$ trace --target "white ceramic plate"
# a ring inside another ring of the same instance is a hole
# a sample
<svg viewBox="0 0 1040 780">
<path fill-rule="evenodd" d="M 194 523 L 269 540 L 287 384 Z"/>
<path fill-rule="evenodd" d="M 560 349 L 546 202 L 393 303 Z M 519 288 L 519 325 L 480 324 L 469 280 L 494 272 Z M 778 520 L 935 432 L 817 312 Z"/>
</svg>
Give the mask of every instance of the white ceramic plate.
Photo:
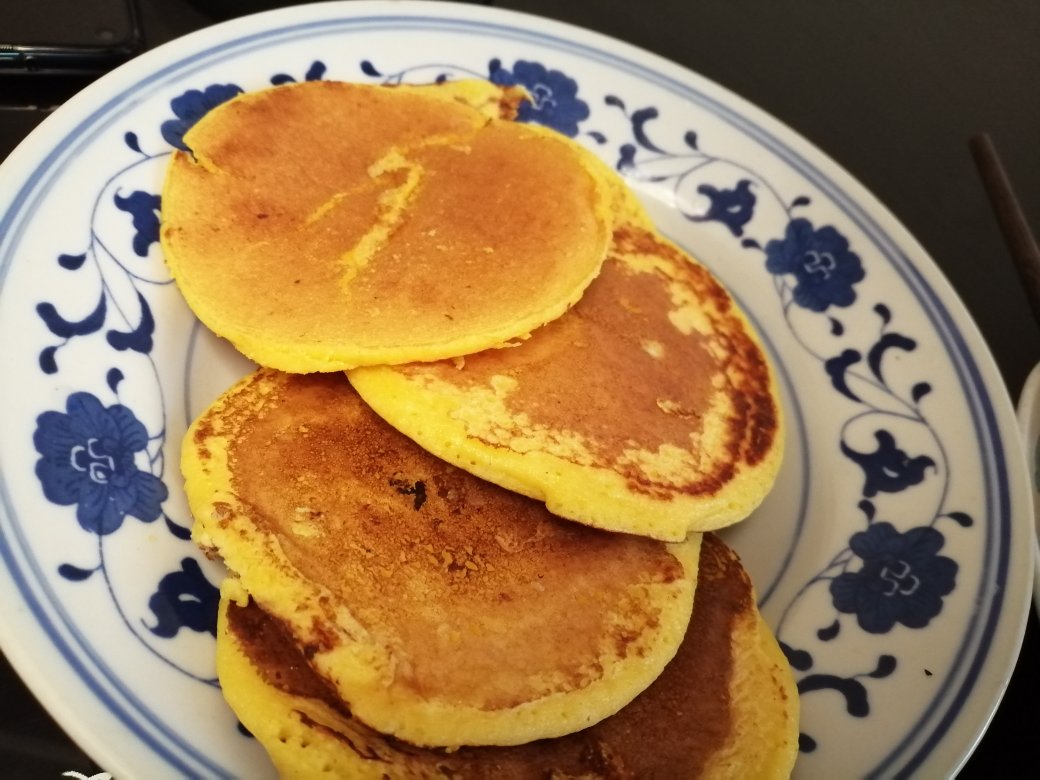
<svg viewBox="0 0 1040 780">
<path fill-rule="evenodd" d="M 1034 601 L 1036 609 L 1040 610 L 1040 364 L 1031 371 L 1022 389 L 1017 406 L 1017 415 L 1023 439 L 1033 492 L 1034 506 L 1037 511 L 1035 519 L 1037 534 L 1033 541 L 1034 556 L 1036 564 L 1034 583 Z"/>
<path fill-rule="evenodd" d="M 951 775 L 968 754 L 996 707 L 1017 655 L 1033 582 L 1031 494 L 1010 403 L 975 328 L 931 261 L 893 217 L 834 163 L 773 119 L 712 83 L 645 52 L 585 31 L 525 16 L 467 6 L 398 2 L 349 2 L 293 8 L 209 28 L 140 57 L 86 90 L 44 123 L 4 164 L 0 178 L 0 326 L 3 337 L 0 415 L 2 646 L 31 687 L 69 732 L 116 777 L 264 777 L 271 771 L 259 746 L 239 731 L 214 681 L 212 628 L 219 566 L 204 561 L 185 535 L 190 522 L 176 467 L 179 441 L 188 421 L 250 366 L 198 326 L 169 281 L 156 242 L 158 196 L 169 151 L 203 111 L 239 91 L 305 77 L 392 83 L 472 76 L 523 83 L 535 98 L 520 118 L 549 124 L 587 144 L 625 174 L 649 204 L 662 229 L 718 273 L 750 314 L 767 342 L 782 379 L 791 436 L 779 485 L 763 507 L 725 537 L 740 551 L 758 586 L 763 611 L 790 655 L 802 693 L 800 777 Z"/>
</svg>

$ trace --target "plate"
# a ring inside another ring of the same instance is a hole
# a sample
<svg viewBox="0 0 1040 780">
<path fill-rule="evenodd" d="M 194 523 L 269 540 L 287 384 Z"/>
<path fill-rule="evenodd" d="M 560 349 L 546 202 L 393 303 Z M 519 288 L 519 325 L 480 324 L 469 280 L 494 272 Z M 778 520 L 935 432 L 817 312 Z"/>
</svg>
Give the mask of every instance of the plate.
<svg viewBox="0 0 1040 780">
<path fill-rule="evenodd" d="M 1032 369 L 1022 389 L 1017 406 L 1017 416 L 1023 440 L 1033 492 L 1034 504 L 1036 511 L 1035 519 L 1037 536 L 1033 540 L 1033 547 L 1036 571 L 1034 581 L 1034 601 L 1036 608 L 1040 611 L 1040 364 Z"/>
<path fill-rule="evenodd" d="M 168 156 L 204 112 L 241 91 L 315 78 L 392 83 L 475 77 L 525 85 L 532 97 L 519 118 L 546 124 L 583 142 L 624 174 L 667 234 L 706 264 L 728 285 L 763 336 L 780 375 L 790 433 L 778 487 L 754 515 L 724 535 L 743 557 L 757 585 L 761 606 L 794 667 L 803 703 L 797 776 L 950 776 L 969 754 L 998 703 L 1020 646 L 1032 585 L 1032 497 L 1011 404 L 977 331 L 933 263 L 894 218 L 838 166 L 775 120 L 713 83 L 644 51 L 576 28 L 505 11 L 425 2 L 321 3 L 249 17 L 207 29 L 146 54 L 94 84 L 43 123 L 3 165 L 0 181 L 0 322 L 4 337 L 0 501 L 4 651 L 43 703 L 79 743 L 116 776 L 266 777 L 272 772 L 262 752 L 224 705 L 214 675 L 214 613 L 221 567 L 204 559 L 188 539 L 189 517 L 177 470 L 179 441 L 190 419 L 251 366 L 195 322 L 168 277 L 157 246 L 159 190 Z"/>
</svg>

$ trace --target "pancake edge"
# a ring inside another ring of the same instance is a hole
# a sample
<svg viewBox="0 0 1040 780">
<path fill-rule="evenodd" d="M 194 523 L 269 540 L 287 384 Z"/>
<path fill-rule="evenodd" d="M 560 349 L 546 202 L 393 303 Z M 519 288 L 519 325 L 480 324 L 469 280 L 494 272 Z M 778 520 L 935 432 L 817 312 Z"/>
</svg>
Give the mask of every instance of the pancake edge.
<svg viewBox="0 0 1040 780">
<path fill-rule="evenodd" d="M 459 406 L 452 398 L 429 392 L 390 366 L 371 366 L 347 371 L 347 377 L 364 400 L 388 423 L 438 457 L 481 478 L 540 501 L 554 514 L 602 530 L 641 535 L 667 542 L 682 541 L 688 534 L 717 530 L 746 519 L 763 501 L 776 481 L 783 458 L 785 426 L 774 370 L 769 372 L 770 392 L 777 410 L 774 438 L 767 454 L 756 465 L 741 464 L 738 473 L 711 496 L 706 498 L 676 493 L 666 500 L 629 490 L 625 477 L 610 468 L 583 466 L 542 451 L 519 452 L 489 444 L 467 435 L 464 424 L 455 421 Z"/>
<path fill-rule="evenodd" d="M 259 336 L 250 329 L 223 322 L 219 316 L 220 304 L 199 293 L 183 275 L 183 265 L 178 259 L 171 233 L 175 226 L 160 212 L 159 242 L 169 272 L 192 312 L 213 333 L 227 340 L 241 353 L 258 364 L 292 373 L 306 373 L 342 371 L 361 366 L 432 361 L 462 356 L 527 338 L 533 330 L 559 317 L 580 300 L 588 286 L 598 275 L 606 256 L 613 224 L 612 201 L 617 201 L 616 191 L 600 166 L 591 163 L 595 157 L 577 142 L 547 127 L 530 123 L 516 123 L 524 132 L 559 143 L 572 154 L 590 181 L 595 199 L 591 209 L 601 229 L 599 244 L 594 251 L 600 260 L 567 291 L 552 302 L 536 308 L 520 319 L 481 334 L 464 334 L 448 342 L 432 340 L 403 347 L 374 347 L 344 342 L 318 347 L 292 340 L 276 340 Z M 438 95 L 437 88 L 423 93 L 420 88 L 432 85 L 409 85 L 399 91 L 435 102 L 462 103 L 486 120 L 484 124 L 514 121 L 490 116 L 459 98 L 456 91 Z M 169 203 L 178 166 L 195 164 L 191 153 L 176 148 L 171 156 L 162 187 L 161 202 Z M 213 109 L 184 135 L 189 145 L 193 130 L 222 108 L 264 92 L 291 88 L 293 84 L 242 93 Z M 391 86 L 340 82 L 368 89 L 399 89 Z M 501 87 L 508 111 L 512 94 L 509 87 Z M 473 79 L 458 83 L 483 82 Z"/>
<path fill-rule="evenodd" d="M 334 729 L 329 732 L 320 724 L 334 724 L 343 717 L 325 702 L 281 692 L 265 680 L 227 626 L 228 596 L 222 596 L 218 613 L 217 670 L 229 705 L 247 728 L 257 737 L 284 780 L 314 777 L 331 772 L 333 767 L 361 780 L 377 780 L 436 776 L 404 769 L 372 753 L 364 755 L 365 747 L 337 737 Z M 728 682 L 735 723 L 740 723 L 742 715 L 760 727 L 754 733 L 734 732 L 708 759 L 698 777 L 702 780 L 782 780 L 790 777 L 798 755 L 800 705 L 791 667 L 762 615 L 755 609 L 754 614 L 741 614 L 730 635 L 734 653 L 743 663 L 734 662 L 734 669 L 750 673 Z M 346 762 L 307 752 L 314 739 L 348 751 Z M 768 677 L 777 695 L 786 703 L 784 707 L 761 706 L 760 684 Z M 679 721 L 674 728 L 695 728 L 697 724 Z"/>
<path fill-rule="evenodd" d="M 413 696 L 388 695 L 387 688 L 394 675 L 394 658 L 352 615 L 346 605 L 329 606 L 338 602 L 328 588 L 305 580 L 288 559 L 276 538 L 259 531 L 231 488 L 233 476 L 228 463 L 228 438 L 215 428 L 205 438 L 207 459 L 200 458 L 196 438 L 202 423 L 231 403 L 235 395 L 250 385 L 264 368 L 240 380 L 191 424 L 182 442 L 181 466 L 188 503 L 194 517 L 192 539 L 209 555 L 217 554 L 234 575 L 221 587 L 241 599 L 246 593 L 290 627 L 299 642 L 314 630 L 312 612 L 270 610 L 272 604 L 321 604 L 337 630 L 334 648 L 314 654 L 310 662 L 317 672 L 334 686 L 358 719 L 377 730 L 416 745 L 451 747 L 459 745 L 512 745 L 563 735 L 585 728 L 617 712 L 653 682 L 678 650 L 693 611 L 702 536 L 694 534 L 664 547 L 682 565 L 685 576 L 671 583 L 646 583 L 639 586 L 667 596 L 652 602 L 661 608 L 653 649 L 657 652 L 611 664 L 611 674 L 585 685 L 576 707 L 571 692 L 553 693 L 508 709 L 486 710 L 473 706 L 451 706 Z M 220 543 L 238 538 L 250 538 L 250 544 Z M 270 389 L 265 389 L 257 403 L 261 408 Z M 410 715 L 403 721 L 400 714 L 405 707 Z M 270 378 L 279 374 L 266 369 Z"/>
</svg>

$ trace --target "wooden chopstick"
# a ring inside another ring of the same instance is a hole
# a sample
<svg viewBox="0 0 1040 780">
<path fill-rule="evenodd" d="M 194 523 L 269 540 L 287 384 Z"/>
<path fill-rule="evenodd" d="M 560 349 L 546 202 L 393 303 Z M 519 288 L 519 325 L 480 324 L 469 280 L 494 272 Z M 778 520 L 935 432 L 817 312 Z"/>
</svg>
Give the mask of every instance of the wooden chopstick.
<svg viewBox="0 0 1040 780">
<path fill-rule="evenodd" d="M 1040 326 L 1040 249 L 1027 221 L 994 145 L 988 133 L 981 133 L 969 138 L 969 146 L 992 208 L 1037 323 Z"/>
</svg>

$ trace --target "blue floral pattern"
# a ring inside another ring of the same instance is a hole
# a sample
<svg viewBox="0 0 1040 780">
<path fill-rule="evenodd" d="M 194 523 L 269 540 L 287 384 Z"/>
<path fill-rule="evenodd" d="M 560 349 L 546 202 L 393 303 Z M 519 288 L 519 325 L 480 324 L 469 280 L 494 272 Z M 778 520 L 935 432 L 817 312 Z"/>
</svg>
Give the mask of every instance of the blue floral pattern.
<svg viewBox="0 0 1040 780">
<path fill-rule="evenodd" d="M 161 196 L 138 190 L 126 196 L 116 193 L 113 200 L 117 208 L 130 214 L 135 232 L 132 245 L 135 254 L 139 257 L 147 257 L 150 246 L 159 241 L 159 230 L 160 224 L 159 215 L 161 204 Z"/>
<path fill-rule="evenodd" d="M 192 558 L 184 558 L 181 562 L 181 569 L 170 573 L 161 578 L 155 592 L 149 600 L 149 608 L 155 616 L 157 624 L 149 629 L 157 636 L 168 638 L 175 637 L 181 628 L 187 628 L 196 632 L 208 632 L 215 637 L 217 632 L 217 620 L 220 591 L 205 576 L 198 562 Z"/>
<path fill-rule="evenodd" d="M 933 389 L 931 382 L 918 381 L 905 390 L 892 389 L 884 372 L 894 354 L 915 352 L 918 341 L 895 328 L 893 310 L 881 300 L 872 305 L 878 326 L 877 334 L 859 333 L 857 345 L 841 342 L 828 349 L 826 335 L 837 341 L 847 335 L 836 311 L 851 307 L 861 299 L 857 287 L 867 278 L 864 262 L 835 224 L 817 227 L 806 214 L 813 204 L 809 196 L 784 197 L 768 181 L 742 162 L 719 158 L 704 150 L 697 132 L 688 129 L 672 150 L 652 138 L 651 125 L 659 113 L 652 105 L 631 110 L 620 97 L 608 94 L 603 102 L 626 116 L 632 139 L 618 146 L 617 169 L 628 178 L 669 188 L 677 211 L 690 222 L 723 226 L 745 251 L 762 255 L 790 335 L 820 367 L 834 389 L 859 409 L 841 425 L 837 449 L 863 470 L 864 478 L 857 507 L 866 520 L 866 530 L 855 532 L 823 569 L 807 581 L 784 609 L 775 630 L 783 650 L 798 677 L 798 690 L 803 697 L 823 689 L 843 696 L 848 714 L 859 719 L 871 713 L 869 682 L 898 674 L 899 659 L 883 652 L 872 666 L 853 673 L 827 671 L 818 653 L 789 641 L 785 630 L 796 605 L 826 584 L 835 617 L 817 629 L 814 640 L 824 647 L 841 639 L 844 615 L 854 615 L 858 630 L 882 636 L 899 626 L 920 631 L 938 617 L 956 584 L 957 563 L 938 553 L 946 539 L 936 526 L 943 520 L 967 529 L 975 523 L 969 514 L 945 506 L 950 477 L 943 443 L 921 407 Z M 872 500 L 879 495 L 895 496 L 930 480 L 937 481 L 939 501 L 933 512 L 903 528 L 875 519 L 878 510 Z M 776 218 L 763 220 L 770 232 L 761 237 L 755 223 L 763 198 L 768 198 L 770 214 L 784 214 L 783 237 L 776 237 Z M 911 452 L 900 440 L 913 429 L 918 447 L 923 429 L 931 451 Z M 800 734 L 800 751 L 813 752 L 819 745 L 809 733 Z M 851 443 L 860 441 L 871 431 L 878 447 L 864 452 Z"/>
<path fill-rule="evenodd" d="M 155 521 L 162 513 L 161 504 L 168 496 L 168 490 L 160 479 L 136 466 L 134 457 L 148 446 L 148 433 L 129 409 L 119 404 L 106 407 L 92 394 L 79 392 L 68 397 L 65 413 L 49 411 L 38 416 L 34 444 L 41 457 L 36 464 L 36 472 L 48 500 L 60 505 L 74 505 L 80 527 L 97 534 L 109 534 L 118 530 L 127 515 L 146 522 Z"/>
<path fill-rule="evenodd" d="M 716 221 L 725 225 L 735 237 L 743 235 L 743 229 L 753 215 L 756 197 L 751 188 L 752 184 L 751 179 L 742 179 L 732 188 L 720 188 L 706 183 L 698 186 L 696 191 L 709 198 L 710 206 L 704 214 L 691 216 L 692 221 Z"/>
<path fill-rule="evenodd" d="M 527 60 L 516 60 L 511 69 L 504 67 L 500 59 L 494 57 L 488 64 L 487 72 L 483 73 L 462 66 L 420 65 L 385 75 L 370 60 L 362 60 L 359 67 L 365 75 L 381 79 L 384 84 L 400 84 L 406 81 L 417 83 L 439 83 L 457 78 L 484 79 L 502 86 L 520 86 L 525 88 L 530 98 L 518 106 L 517 121 L 542 124 L 570 137 L 578 136 L 581 124 L 590 116 L 589 105 L 578 96 L 579 88 L 575 80 L 561 71 L 548 68 L 541 63 Z M 602 133 L 590 131 L 588 135 L 600 143 L 606 142 Z"/>
<path fill-rule="evenodd" d="M 308 69 L 304 75 L 304 81 L 318 81 L 322 80 L 327 70 L 325 63 L 320 60 L 315 60 Z M 270 79 L 270 83 L 276 86 L 294 83 L 298 83 L 298 80 L 290 74 L 282 73 L 274 74 Z"/>
<path fill-rule="evenodd" d="M 933 527 L 917 527 L 900 534 L 889 522 L 876 522 L 862 532 L 853 535 L 849 543 L 851 550 L 863 562 L 860 570 L 843 572 L 831 582 L 830 590 L 835 608 L 841 612 L 855 614 L 860 628 L 871 633 L 887 633 L 897 622 L 909 628 L 923 628 L 942 611 L 943 598 L 954 589 L 958 566 L 952 559 L 937 554 L 944 544 L 944 536 Z"/>
<path fill-rule="evenodd" d="M 172 146 L 183 151 L 189 151 L 184 141 L 184 136 L 204 115 L 217 106 L 233 98 L 244 91 L 236 84 L 213 84 L 202 90 L 189 90 L 172 100 L 170 106 L 176 118 L 163 122 L 161 129 L 162 137 Z"/>
<path fill-rule="evenodd" d="M 576 81 L 560 71 L 548 69 L 540 63 L 517 59 L 511 70 L 504 68 L 499 59 L 493 59 L 489 65 L 489 76 L 493 83 L 505 86 L 523 86 L 531 97 L 520 105 L 517 119 L 522 122 L 535 122 L 552 128 L 571 137 L 577 136 L 580 123 L 589 117 L 589 106 L 577 97 L 578 85 Z"/>
<path fill-rule="evenodd" d="M 831 667 L 825 648 L 847 636 L 920 630 L 942 619 L 945 600 L 957 587 L 958 563 L 940 553 L 947 542 L 939 523 L 953 532 L 973 525 L 971 516 L 948 505 L 949 463 L 942 442 L 922 408 L 933 386 L 927 381 L 907 382 L 907 360 L 895 389 L 884 375 L 893 354 L 915 352 L 918 343 L 898 325 L 891 308 L 864 284 L 872 255 L 841 231 L 850 227 L 816 211 L 805 194 L 782 193 L 748 165 L 712 155 L 692 128 L 671 145 L 652 138 L 659 111 L 652 105 L 630 110 L 619 96 L 605 95 L 602 102 L 628 119 L 627 138 L 614 138 L 617 169 L 628 178 L 671 189 L 678 214 L 719 239 L 732 241 L 731 263 L 747 258 L 772 288 L 790 335 L 819 366 L 821 375 L 854 411 L 838 432 L 835 451 L 863 471 L 863 485 L 846 509 L 863 513 L 862 527 L 838 543 L 831 559 L 805 583 L 786 606 L 775 629 L 804 697 L 822 689 L 843 696 L 848 714 L 859 719 L 871 714 L 872 681 L 900 674 L 905 668 L 893 654 L 878 652 L 857 671 Z M 45 498 L 61 506 L 73 506 L 80 526 L 97 537 L 97 558 L 58 565 L 57 572 L 67 584 L 103 579 L 128 630 L 153 653 L 175 666 L 163 649 L 184 631 L 214 635 L 218 589 L 205 577 L 187 528 L 162 512 L 168 493 L 162 479 L 166 421 L 145 425 L 119 398 L 123 372 L 114 364 L 91 367 L 105 381 L 115 402 L 107 404 L 91 392 L 72 392 L 64 410 L 40 413 L 33 440 L 40 457 L 35 469 Z M 158 238 L 160 197 L 137 185 L 122 187 L 119 178 L 139 165 L 161 167 L 173 148 L 185 150 L 184 136 L 208 111 L 243 92 L 237 84 L 221 83 L 188 90 L 170 101 L 171 118 L 154 127 L 125 131 L 124 144 L 139 158 L 114 175 L 94 208 L 113 207 L 131 217 L 133 232 L 125 248 L 106 244 L 92 227 L 86 251 L 58 255 L 59 267 L 85 277 L 92 267 L 100 280 L 89 306 L 71 312 L 48 301 L 36 303 L 36 313 L 54 339 L 39 352 L 39 369 L 50 376 L 64 369 L 57 356 L 70 341 L 103 336 L 111 355 L 147 361 L 159 382 L 152 350 L 156 326 L 145 285 L 169 283 L 168 278 L 147 278 L 141 260 L 124 260 L 126 250 L 145 259 Z M 583 128 L 591 113 L 575 79 L 541 62 L 518 58 L 508 67 L 493 57 L 484 72 L 457 65 L 423 64 L 384 75 L 368 59 L 360 62 L 361 73 L 388 84 L 482 77 L 501 85 L 522 85 L 532 98 L 520 106 L 519 121 L 539 123 L 572 137 L 582 134 L 601 145 L 609 143 L 605 133 Z M 124 526 L 127 516 L 149 523 L 163 516 L 168 533 L 187 547 L 174 571 L 157 572 L 144 621 L 127 618 L 114 591 L 105 558 L 105 540 Z M 934 487 L 938 500 L 919 517 L 904 517 L 873 505 L 919 485 Z M 810 592 L 827 605 L 813 638 L 789 629 L 788 619 Z M 842 310 L 872 306 L 877 316 L 877 332 L 856 326 L 856 342 L 846 338 Z M 318 59 L 302 74 L 302 80 L 324 79 L 328 67 Z M 292 83 L 298 77 L 279 71 L 268 79 L 274 85 Z M 804 753 L 816 749 L 816 739 L 804 732 L 799 742 Z M 167 145 L 152 154 L 144 150 L 157 133 Z M 872 434 L 878 446 L 872 451 L 860 450 Z M 782 219 L 758 220 L 767 208 Z M 209 686 L 217 681 L 180 670 Z"/>
<path fill-rule="evenodd" d="M 887 430 L 877 430 L 874 435 L 879 447 L 872 453 L 862 453 L 853 449 L 844 440 L 840 444 L 843 454 L 861 466 L 865 474 L 865 482 L 861 493 L 869 499 L 879 492 L 895 493 L 922 482 L 927 469 L 936 467 L 935 461 L 927 455 L 910 456 L 897 446 L 894 436 Z"/>
<path fill-rule="evenodd" d="M 850 251 L 848 240 L 830 225 L 816 229 L 808 219 L 798 218 L 789 222 L 783 240 L 770 240 L 765 246 L 766 268 L 772 275 L 792 274 L 797 280 L 792 292 L 795 304 L 816 312 L 822 312 L 830 306 L 847 307 L 856 300 L 854 285 L 864 279 L 865 275 L 859 256 Z"/>
<path fill-rule="evenodd" d="M 189 668 L 179 660 L 173 642 L 182 629 L 214 635 L 218 590 L 208 581 L 195 557 L 183 557 L 178 570 L 165 574 L 156 571 L 156 586 L 147 601 L 152 620 L 133 620 L 115 585 L 106 557 L 105 540 L 124 527 L 127 516 L 149 523 L 163 517 L 165 530 L 193 556 L 200 554 L 190 542 L 190 529 L 167 515 L 162 508 L 170 493 L 163 481 L 166 406 L 150 429 L 128 406 L 118 401 L 125 374 L 120 366 L 95 367 L 117 401 L 106 406 L 94 393 L 76 392 L 68 395 L 65 412 L 47 411 L 39 415 L 33 442 L 41 456 L 35 468 L 44 497 L 58 505 L 75 505 L 78 523 L 98 537 L 97 563 L 67 562 L 57 565 L 57 574 L 68 583 L 84 583 L 101 578 L 117 612 L 130 634 L 149 652 L 188 677 L 208 686 L 217 686 L 216 678 Z M 164 394 L 154 355 L 156 322 L 147 290 L 172 284 L 164 266 L 144 262 L 159 237 L 160 196 L 140 187 L 150 180 L 139 173 L 163 165 L 171 153 L 168 147 L 149 153 L 137 132 L 127 130 L 122 138 L 127 149 L 138 156 L 109 178 L 94 203 L 86 251 L 60 254 L 56 263 L 67 272 L 79 275 L 77 284 L 85 290 L 96 284 L 97 302 L 89 312 L 70 315 L 48 300 L 36 304 L 36 314 L 57 341 L 39 351 L 38 366 L 47 375 L 63 371 L 58 354 L 74 341 L 102 338 L 111 355 L 134 361 L 136 380 L 152 376 L 159 399 Z M 234 84 L 214 84 L 200 90 L 188 90 L 169 103 L 174 118 L 161 123 L 157 134 L 170 145 L 184 150 L 183 136 L 205 113 L 243 91 Z M 112 229 L 123 220 L 114 214 L 129 215 L 132 233 Z M 316 61 L 306 76 L 318 78 L 323 66 Z M 110 219 L 98 219 L 107 210 Z M 126 239 L 126 247 L 114 243 Z M 82 374 L 83 365 L 73 367 Z"/>
</svg>

